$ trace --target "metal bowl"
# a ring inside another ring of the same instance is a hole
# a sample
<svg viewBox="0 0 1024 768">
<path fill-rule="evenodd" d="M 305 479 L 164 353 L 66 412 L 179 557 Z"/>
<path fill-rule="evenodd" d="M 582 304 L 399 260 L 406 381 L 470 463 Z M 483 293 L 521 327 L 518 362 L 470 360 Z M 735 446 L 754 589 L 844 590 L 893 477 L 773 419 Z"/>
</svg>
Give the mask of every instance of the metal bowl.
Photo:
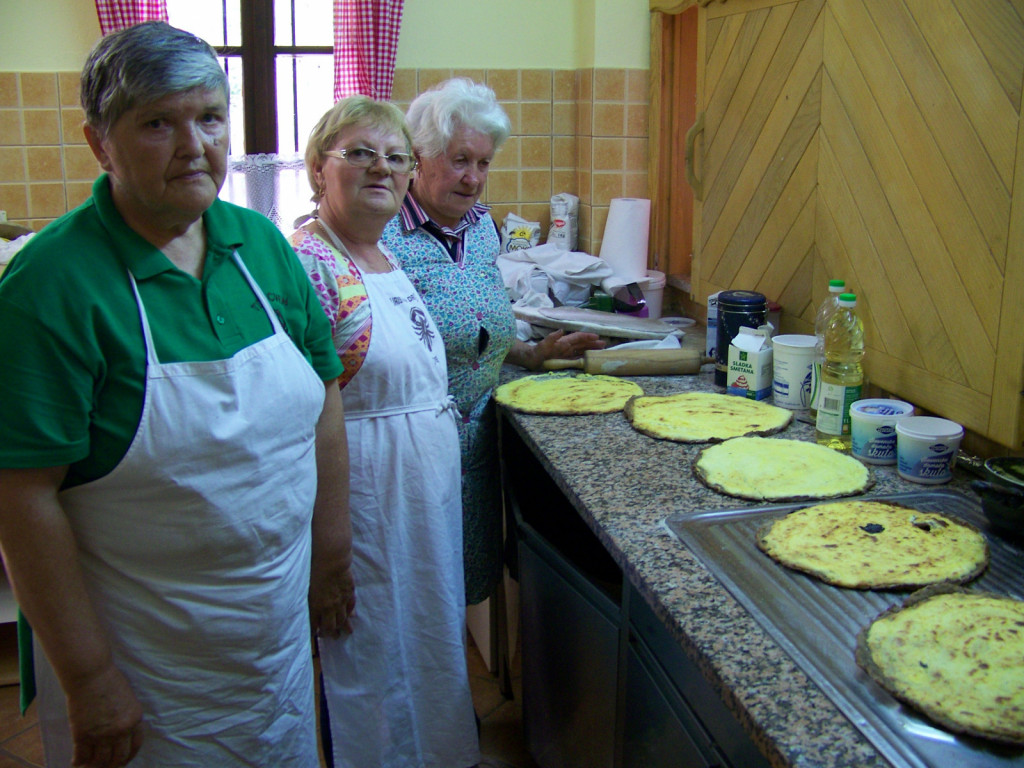
<svg viewBox="0 0 1024 768">
<path fill-rule="evenodd" d="M 972 481 L 971 486 L 981 497 L 983 511 L 994 529 L 1011 537 L 1024 539 L 1024 459 L 1017 457 L 996 457 L 981 461 L 972 457 L 964 457 L 963 465 L 984 479 Z"/>
</svg>

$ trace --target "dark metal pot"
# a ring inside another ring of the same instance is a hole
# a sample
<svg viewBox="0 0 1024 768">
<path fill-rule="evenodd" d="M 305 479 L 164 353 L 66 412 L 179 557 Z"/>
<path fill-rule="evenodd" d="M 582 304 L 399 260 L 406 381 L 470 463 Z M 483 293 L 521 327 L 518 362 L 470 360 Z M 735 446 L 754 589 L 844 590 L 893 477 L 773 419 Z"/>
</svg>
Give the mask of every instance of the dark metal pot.
<svg viewBox="0 0 1024 768">
<path fill-rule="evenodd" d="M 961 455 L 958 463 L 984 479 L 972 481 L 971 486 L 981 497 L 983 511 L 993 527 L 1012 536 L 1024 538 L 1024 458 L 1014 457 L 995 457 L 983 461 L 975 457 Z"/>
</svg>

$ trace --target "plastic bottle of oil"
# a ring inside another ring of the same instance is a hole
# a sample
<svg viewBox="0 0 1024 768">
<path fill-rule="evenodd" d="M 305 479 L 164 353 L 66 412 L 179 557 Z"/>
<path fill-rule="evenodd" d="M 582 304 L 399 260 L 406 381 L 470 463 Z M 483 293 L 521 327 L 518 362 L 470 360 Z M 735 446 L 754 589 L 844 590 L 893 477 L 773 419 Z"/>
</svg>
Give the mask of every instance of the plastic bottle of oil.
<svg viewBox="0 0 1024 768">
<path fill-rule="evenodd" d="M 825 328 L 824 345 L 825 360 L 822 369 L 816 423 L 816 442 L 849 453 L 851 441 L 850 420 L 850 405 L 861 397 L 863 381 L 864 329 L 863 323 L 856 311 L 856 295 L 849 293 L 839 295 L 838 307 Z"/>
<path fill-rule="evenodd" d="M 829 281 L 829 294 L 820 306 L 817 312 L 815 324 L 816 345 L 814 361 L 812 365 L 811 394 L 810 399 L 809 416 L 812 422 L 816 423 L 817 411 L 817 399 L 821 382 L 821 370 L 824 363 L 824 342 L 825 330 L 831 317 L 837 308 L 839 295 L 843 293 L 845 286 L 845 281 L 840 279 L 833 279 Z"/>
</svg>

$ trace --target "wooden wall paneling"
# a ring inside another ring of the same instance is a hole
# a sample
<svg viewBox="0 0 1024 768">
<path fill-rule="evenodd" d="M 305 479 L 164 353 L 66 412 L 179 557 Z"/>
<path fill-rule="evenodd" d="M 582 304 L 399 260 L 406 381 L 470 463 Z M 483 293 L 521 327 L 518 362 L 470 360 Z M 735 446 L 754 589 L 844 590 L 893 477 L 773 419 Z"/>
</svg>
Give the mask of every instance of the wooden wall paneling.
<svg viewBox="0 0 1024 768">
<path fill-rule="evenodd" d="M 720 281 L 725 279 L 724 275 L 739 269 L 738 260 L 745 260 L 744 252 L 780 191 L 780 185 L 787 183 L 788 176 L 800 161 L 820 121 L 820 36 L 819 45 L 807 45 L 781 85 L 765 82 L 763 91 L 775 94 L 774 103 L 746 159 L 739 175 L 732 184 L 730 200 L 746 204 L 745 209 L 738 205 L 718 218 L 708 243 L 710 254 L 720 254 L 717 269 L 723 271 Z"/>
<path fill-rule="evenodd" d="M 979 431 L 1002 444 L 1020 449 L 1024 443 L 1024 302 L 1022 298 L 1024 283 L 1024 118 L 1018 124 L 1016 175 L 1013 188 L 1013 201 L 1008 239 L 1009 244 L 1002 293 L 998 355 L 992 389 L 992 405 L 987 429 Z"/>
<path fill-rule="evenodd" d="M 785 317 L 809 319 L 812 329 L 817 308 L 810 308 L 810 273 L 801 271 L 805 257 L 814 244 L 817 168 L 817 133 L 815 130 L 807 149 L 794 153 L 798 160 L 797 166 L 788 177 L 772 208 L 753 234 L 753 238 L 746 247 L 746 255 L 732 280 L 732 285 L 754 287 L 770 299 L 781 303 Z M 790 302 L 783 304 L 780 297 L 787 293 Z M 784 163 L 777 163 L 776 167 L 784 171 Z"/>
<path fill-rule="evenodd" d="M 691 8 L 674 17 L 671 32 L 676 53 L 672 60 L 672 146 L 683 146 L 687 132 L 697 117 L 697 8 Z M 693 247 L 694 195 L 686 179 L 684 155 L 672 151 L 668 165 L 670 170 L 669 186 L 671 214 L 669 218 L 670 244 L 666 253 L 665 266 L 654 265 L 666 273 L 682 276 L 686 279 L 690 278 Z"/>
<path fill-rule="evenodd" d="M 971 227 L 972 221 L 960 192 L 919 111 L 886 50 L 880 34 L 861 3 L 842 0 L 829 4 L 844 40 L 856 40 L 856 48 L 845 48 L 856 61 L 844 71 L 831 74 L 880 183 L 886 200 L 898 222 L 920 274 L 920 284 L 926 289 L 914 302 L 930 301 L 941 310 L 939 318 L 971 386 L 983 392 L 990 392 L 994 362 L 993 343 L 981 315 L 994 310 L 972 304 L 970 294 L 945 241 L 933 210 L 949 217 L 954 210 L 962 226 Z M 832 69 L 831 50 L 825 49 L 825 67 Z M 978 273 L 993 265 L 977 264 Z M 876 117 L 874 121 L 860 119 L 868 113 Z"/>
<path fill-rule="evenodd" d="M 965 47 L 976 44 L 1015 109 L 1019 114 L 1022 106 L 1022 83 L 1020 74 L 1024 69 L 1024 48 L 1021 44 L 1024 22 L 1024 1 L 978 3 L 977 0 L 953 0 L 956 10 L 971 34 L 971 39 L 962 41 L 961 46 Z"/>
<path fill-rule="evenodd" d="M 654 253 L 668 253 L 670 241 L 666 220 L 669 214 L 665 191 L 666 180 L 663 169 L 675 154 L 671 148 L 671 123 L 670 116 L 673 108 L 665 74 L 671 60 L 677 53 L 666 38 L 672 17 L 662 12 L 651 11 L 650 46 L 648 133 L 649 148 L 648 165 L 648 196 L 651 201 L 649 243 L 649 252 Z"/>
</svg>

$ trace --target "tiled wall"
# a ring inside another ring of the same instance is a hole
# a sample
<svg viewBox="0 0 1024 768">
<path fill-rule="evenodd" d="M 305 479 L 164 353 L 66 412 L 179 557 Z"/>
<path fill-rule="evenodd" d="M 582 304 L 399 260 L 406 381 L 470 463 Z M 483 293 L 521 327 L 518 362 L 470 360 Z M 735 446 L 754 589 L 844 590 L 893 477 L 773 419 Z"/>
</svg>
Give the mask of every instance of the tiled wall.
<svg viewBox="0 0 1024 768">
<path fill-rule="evenodd" d="M 550 196 L 564 191 L 580 197 L 579 249 L 596 255 L 612 197 L 647 197 L 648 83 L 647 70 L 597 69 L 569 70 L 397 70 L 392 98 L 403 110 L 417 93 L 450 76 L 468 76 L 493 88 L 509 115 L 514 130 L 492 165 L 485 197 L 499 225 L 508 211 L 541 223 L 542 241 L 550 223 Z M 36 229 L 85 200 L 99 168 L 82 136 L 77 73 L 0 73 L 0 209 L 6 210 L 9 219 Z"/>
<path fill-rule="evenodd" d="M 0 72 L 0 210 L 6 211 L 8 219 L 36 230 L 89 197 L 92 183 L 100 169 L 85 141 L 81 128 L 82 116 L 78 96 L 78 73 L 20 73 Z"/>
</svg>

